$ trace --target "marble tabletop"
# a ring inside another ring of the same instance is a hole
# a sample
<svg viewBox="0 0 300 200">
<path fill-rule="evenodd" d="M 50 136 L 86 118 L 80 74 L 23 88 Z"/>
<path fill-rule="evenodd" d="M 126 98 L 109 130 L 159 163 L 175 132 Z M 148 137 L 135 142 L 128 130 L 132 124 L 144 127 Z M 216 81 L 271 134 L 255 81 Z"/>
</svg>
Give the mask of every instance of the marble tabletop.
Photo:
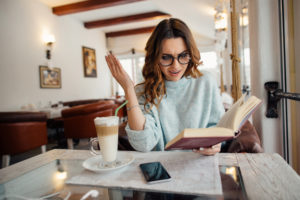
<svg viewBox="0 0 300 200">
<path fill-rule="evenodd" d="M 119 156 L 124 156 L 127 154 L 131 154 L 135 159 L 133 163 L 123 169 L 100 173 L 96 173 L 91 171 L 86 170 L 68 180 L 66 184 L 84 185 L 108 187 L 121 188 L 149 191 L 154 191 L 185 194 L 200 195 L 222 195 L 222 188 L 218 165 L 218 156 L 204 156 L 195 153 L 179 152 L 155 152 L 143 153 L 118 151 Z M 159 162 L 164 166 L 171 176 L 171 181 L 162 183 L 151 184 L 147 184 L 139 168 L 140 163 Z"/>
</svg>

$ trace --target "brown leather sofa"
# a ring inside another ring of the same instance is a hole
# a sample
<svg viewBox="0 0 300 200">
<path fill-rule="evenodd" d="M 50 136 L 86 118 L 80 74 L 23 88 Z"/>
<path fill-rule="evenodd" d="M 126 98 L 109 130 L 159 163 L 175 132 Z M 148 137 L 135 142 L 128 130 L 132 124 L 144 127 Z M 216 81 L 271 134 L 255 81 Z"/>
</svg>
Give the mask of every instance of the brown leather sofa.
<svg viewBox="0 0 300 200">
<path fill-rule="evenodd" d="M 84 105 L 88 104 L 95 103 L 103 101 L 114 101 L 114 103 L 118 106 L 122 105 L 125 101 L 125 99 L 123 98 L 105 98 L 103 99 L 86 99 L 78 100 L 68 101 L 62 102 L 63 106 L 73 107 L 75 106 Z M 126 117 L 127 115 L 126 107 L 122 108 L 124 109 L 120 109 L 118 115 L 121 117 Z M 59 105 L 57 104 L 53 104 L 52 107 L 56 107 Z"/>
<path fill-rule="evenodd" d="M 88 104 L 95 103 L 102 100 L 103 99 L 84 99 L 80 100 L 66 101 L 62 102 L 63 106 L 73 107 L 75 106 Z M 52 107 L 56 107 L 59 105 L 57 104 L 53 104 Z"/>
<path fill-rule="evenodd" d="M 13 155 L 25 152 L 36 148 L 42 146 L 42 153 L 46 150 L 45 146 L 47 143 L 47 126 L 46 128 L 47 114 L 40 112 L 0 112 L 0 153 L 3 158 L 4 162 L 1 164 L 4 166 L 8 166 L 10 161 L 10 155 Z"/>
<path fill-rule="evenodd" d="M 89 138 L 93 137 L 97 137 L 96 131 L 94 123 L 94 118 L 99 117 L 108 116 L 112 116 L 117 106 L 113 100 L 109 100 L 107 101 L 99 101 L 95 103 L 76 106 L 72 107 L 68 109 L 64 109 L 62 112 L 62 116 L 64 124 L 64 134 L 67 139 L 68 143 L 68 148 L 73 149 L 73 139 Z"/>
</svg>

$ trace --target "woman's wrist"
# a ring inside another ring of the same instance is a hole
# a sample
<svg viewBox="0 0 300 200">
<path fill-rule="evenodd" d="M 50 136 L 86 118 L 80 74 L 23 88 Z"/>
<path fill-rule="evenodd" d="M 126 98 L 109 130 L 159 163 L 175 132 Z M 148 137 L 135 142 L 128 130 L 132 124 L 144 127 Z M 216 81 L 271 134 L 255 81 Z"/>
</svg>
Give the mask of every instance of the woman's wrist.
<svg viewBox="0 0 300 200">
<path fill-rule="evenodd" d="M 134 108 L 140 107 L 139 106 L 137 103 L 136 105 L 130 106 L 131 107 L 127 106 L 127 111 L 129 111 L 133 109 Z"/>
<path fill-rule="evenodd" d="M 134 88 L 127 88 L 127 90 L 123 92 L 125 92 L 125 97 L 128 102 L 126 106 L 127 107 L 127 111 L 130 111 L 132 108 L 137 107 L 138 107 L 139 104 L 137 98 Z"/>
<path fill-rule="evenodd" d="M 135 92 L 134 87 L 129 87 L 125 89 L 124 88 L 125 98 L 128 100 L 130 100 L 133 95 L 136 96 Z"/>
</svg>

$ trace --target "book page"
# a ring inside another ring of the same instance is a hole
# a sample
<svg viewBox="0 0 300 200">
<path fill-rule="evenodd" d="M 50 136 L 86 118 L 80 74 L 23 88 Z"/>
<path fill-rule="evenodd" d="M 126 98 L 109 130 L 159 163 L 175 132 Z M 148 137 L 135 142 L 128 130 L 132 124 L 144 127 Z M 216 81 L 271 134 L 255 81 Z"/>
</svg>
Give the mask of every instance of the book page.
<svg viewBox="0 0 300 200">
<path fill-rule="evenodd" d="M 220 120 L 217 125 L 217 127 L 220 127 L 227 128 L 235 130 L 237 129 L 234 129 L 234 125 L 235 117 L 238 111 L 240 106 L 243 104 L 245 95 L 245 93 L 241 98 L 230 107 L 230 109 L 226 112 L 225 113 Z"/>
<path fill-rule="evenodd" d="M 251 96 L 244 104 L 240 106 L 236 115 L 236 118 L 234 122 L 234 130 L 239 130 L 241 127 L 245 122 L 253 113 L 256 109 L 261 104 L 261 100 L 254 96 Z"/>
</svg>

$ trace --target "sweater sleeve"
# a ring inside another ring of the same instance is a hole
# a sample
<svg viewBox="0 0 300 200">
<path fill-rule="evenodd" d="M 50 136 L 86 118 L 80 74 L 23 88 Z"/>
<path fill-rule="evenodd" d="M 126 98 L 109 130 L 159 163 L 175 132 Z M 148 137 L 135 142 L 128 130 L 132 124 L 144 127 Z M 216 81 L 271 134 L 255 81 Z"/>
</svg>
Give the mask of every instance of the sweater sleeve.
<svg viewBox="0 0 300 200">
<path fill-rule="evenodd" d="M 216 126 L 219 121 L 223 115 L 224 115 L 225 111 L 222 101 L 222 100 L 219 89 L 217 85 L 216 81 L 211 81 L 211 94 L 212 96 L 211 101 L 212 101 L 210 105 L 211 105 L 209 121 L 208 122 L 207 128 L 210 127 Z"/>
<path fill-rule="evenodd" d="M 140 97 L 142 98 L 139 98 L 139 104 L 142 111 L 145 117 L 146 121 L 145 120 L 144 130 L 138 131 L 130 129 L 129 125 L 127 124 L 125 128 L 126 131 L 128 136 L 129 141 L 133 148 L 138 151 L 146 152 L 150 151 L 154 149 L 159 150 L 163 150 L 164 145 L 160 143 L 162 143 L 162 131 L 159 119 L 157 110 L 155 106 L 153 106 L 151 110 L 148 112 L 145 111 L 143 101 L 144 103 L 144 98 Z"/>
</svg>

